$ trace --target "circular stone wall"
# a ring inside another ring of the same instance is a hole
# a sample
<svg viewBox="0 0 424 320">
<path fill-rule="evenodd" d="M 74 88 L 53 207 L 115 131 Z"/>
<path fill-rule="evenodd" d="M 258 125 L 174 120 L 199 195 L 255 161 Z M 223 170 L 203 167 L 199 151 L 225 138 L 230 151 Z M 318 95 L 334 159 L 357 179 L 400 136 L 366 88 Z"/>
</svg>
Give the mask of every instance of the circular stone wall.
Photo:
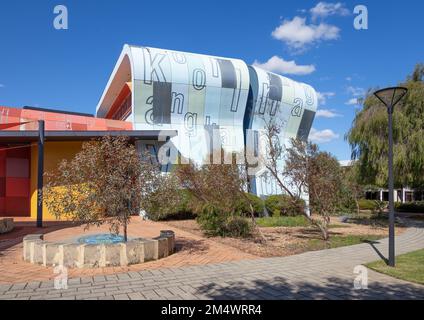
<svg viewBox="0 0 424 320">
<path fill-rule="evenodd" d="M 156 260 L 166 257 L 174 253 L 175 243 L 175 235 L 173 231 L 160 231 L 160 236 L 152 239 L 148 239 L 140 238 L 131 240 L 125 243 L 105 244 L 85 244 L 61 242 L 49 242 L 43 240 L 43 235 L 36 234 L 26 236 L 23 240 L 23 259 L 34 264 L 40 264 L 44 266 L 53 266 L 62 265 L 66 267 L 89 268 L 116 266 L 126 266 L 134 264 L 139 264 L 147 261 Z"/>
</svg>

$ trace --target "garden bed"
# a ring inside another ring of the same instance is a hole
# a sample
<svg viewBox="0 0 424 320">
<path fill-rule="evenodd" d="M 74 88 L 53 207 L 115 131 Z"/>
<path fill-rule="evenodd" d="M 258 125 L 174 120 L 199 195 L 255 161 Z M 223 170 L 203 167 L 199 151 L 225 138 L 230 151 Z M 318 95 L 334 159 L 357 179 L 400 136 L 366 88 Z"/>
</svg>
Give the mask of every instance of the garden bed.
<svg viewBox="0 0 424 320">
<path fill-rule="evenodd" d="M 261 242 L 259 235 L 245 239 L 233 238 L 211 237 L 208 239 L 230 246 L 234 247 L 244 252 L 262 257 L 268 257 L 287 256 L 315 250 L 319 250 L 362 243 L 365 241 L 373 241 L 384 238 L 388 236 L 388 231 L 386 227 L 375 224 L 365 224 L 341 223 L 338 218 L 332 218 L 330 232 L 330 241 L 328 242 L 321 240 L 319 232 L 315 229 L 307 224 L 303 227 L 304 221 L 297 217 L 297 219 L 284 219 L 284 218 L 265 220 L 261 220 L 262 225 L 288 224 L 295 226 L 275 227 L 260 227 L 260 231 L 266 239 L 265 243 Z M 200 236 L 204 236 L 202 231 L 195 220 L 185 220 L 183 221 L 167 221 L 166 224 Z M 402 226 L 396 229 L 397 234 L 400 234 L 406 230 Z"/>
</svg>

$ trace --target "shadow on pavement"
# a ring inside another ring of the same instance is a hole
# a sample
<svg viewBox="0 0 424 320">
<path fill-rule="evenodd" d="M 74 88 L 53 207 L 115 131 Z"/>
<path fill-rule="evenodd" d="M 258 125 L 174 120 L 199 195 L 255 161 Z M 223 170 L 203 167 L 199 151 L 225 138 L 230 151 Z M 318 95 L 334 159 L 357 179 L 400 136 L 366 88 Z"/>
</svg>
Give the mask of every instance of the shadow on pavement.
<svg viewBox="0 0 424 320">
<path fill-rule="evenodd" d="M 232 299 L 265 300 L 271 299 L 276 300 L 342 300 L 350 299 L 361 300 L 389 300 L 394 299 L 399 300 L 424 299 L 424 286 L 409 284 L 387 284 L 379 282 L 370 283 L 368 289 L 354 290 L 354 274 L 351 281 L 335 277 L 327 278 L 320 284 L 312 282 L 290 280 L 280 277 L 276 277 L 269 280 L 260 280 L 241 282 L 227 282 L 227 286 L 223 287 L 213 283 L 205 285 L 200 288 L 198 292 L 210 298 L 227 300 Z"/>
<path fill-rule="evenodd" d="M 68 221 L 48 221 L 43 223 L 43 228 L 36 228 L 36 221 L 17 221 L 13 230 L 10 232 L 0 235 L 0 255 L 1 257 L 1 252 L 6 250 L 11 247 L 21 243 L 24 237 L 29 234 L 45 234 L 56 231 L 62 229 L 75 227 L 81 225 L 81 223 L 76 223 Z"/>
</svg>

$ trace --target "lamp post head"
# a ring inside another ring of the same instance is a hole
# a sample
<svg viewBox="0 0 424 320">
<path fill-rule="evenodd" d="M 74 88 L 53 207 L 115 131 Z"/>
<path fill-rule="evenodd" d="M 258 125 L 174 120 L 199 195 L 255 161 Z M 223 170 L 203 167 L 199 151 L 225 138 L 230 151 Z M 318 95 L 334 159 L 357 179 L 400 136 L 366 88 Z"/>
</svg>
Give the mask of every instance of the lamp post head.
<svg viewBox="0 0 424 320">
<path fill-rule="evenodd" d="M 386 88 L 376 91 L 374 94 L 388 109 L 389 112 L 393 112 L 393 109 L 395 105 L 397 105 L 406 94 L 408 90 L 407 88 L 403 87 L 389 87 L 391 88 Z"/>
</svg>

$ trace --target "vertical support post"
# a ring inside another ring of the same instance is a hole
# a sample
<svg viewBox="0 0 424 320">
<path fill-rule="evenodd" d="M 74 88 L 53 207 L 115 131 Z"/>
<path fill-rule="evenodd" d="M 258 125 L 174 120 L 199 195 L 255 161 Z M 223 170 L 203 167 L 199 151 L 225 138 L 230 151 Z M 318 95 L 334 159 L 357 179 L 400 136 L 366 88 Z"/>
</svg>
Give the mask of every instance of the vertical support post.
<svg viewBox="0 0 424 320">
<path fill-rule="evenodd" d="M 42 229 L 43 223 L 43 186 L 44 164 L 44 151 L 45 129 L 45 124 L 44 120 L 38 120 L 39 128 L 38 151 L 38 161 L 37 184 L 37 227 Z"/>
<path fill-rule="evenodd" d="M 390 104 L 388 107 L 388 116 L 389 124 L 388 122 L 389 140 L 388 165 L 389 173 L 389 266 L 395 267 L 395 224 L 394 201 L 394 188 L 393 165 L 393 108 Z"/>
</svg>

